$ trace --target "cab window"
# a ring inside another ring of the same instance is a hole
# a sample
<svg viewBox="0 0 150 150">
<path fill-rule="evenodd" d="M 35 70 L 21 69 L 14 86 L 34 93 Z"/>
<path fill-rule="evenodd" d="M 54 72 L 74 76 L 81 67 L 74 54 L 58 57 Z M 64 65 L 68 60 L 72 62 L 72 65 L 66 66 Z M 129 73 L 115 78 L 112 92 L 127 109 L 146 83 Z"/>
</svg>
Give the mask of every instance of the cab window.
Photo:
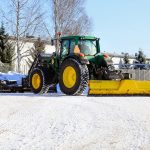
<svg viewBox="0 0 150 150">
<path fill-rule="evenodd" d="M 69 52 L 69 40 L 63 40 L 62 43 L 61 47 L 62 45 L 61 51 L 61 55 L 64 56 L 68 54 Z"/>
<path fill-rule="evenodd" d="M 75 40 L 73 39 L 71 39 L 70 42 L 70 53 L 74 53 L 75 44 Z"/>
<path fill-rule="evenodd" d="M 80 51 L 86 55 L 95 55 L 97 52 L 96 41 L 94 40 L 80 40 L 78 44 Z"/>
</svg>

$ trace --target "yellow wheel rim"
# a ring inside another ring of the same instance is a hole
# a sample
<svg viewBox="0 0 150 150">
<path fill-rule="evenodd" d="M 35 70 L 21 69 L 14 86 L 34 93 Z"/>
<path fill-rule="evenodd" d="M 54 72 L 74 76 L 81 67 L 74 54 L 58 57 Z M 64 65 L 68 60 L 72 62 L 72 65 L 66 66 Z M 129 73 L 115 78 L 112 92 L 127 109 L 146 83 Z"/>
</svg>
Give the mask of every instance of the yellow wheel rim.
<svg viewBox="0 0 150 150">
<path fill-rule="evenodd" d="M 39 74 L 38 75 L 37 73 L 33 75 L 32 80 L 32 85 L 34 89 L 38 89 L 40 87 L 41 81 Z"/>
<path fill-rule="evenodd" d="M 68 88 L 71 88 L 75 85 L 76 81 L 76 72 L 74 68 L 70 66 L 66 67 L 63 73 L 63 81 L 64 85 Z"/>
</svg>

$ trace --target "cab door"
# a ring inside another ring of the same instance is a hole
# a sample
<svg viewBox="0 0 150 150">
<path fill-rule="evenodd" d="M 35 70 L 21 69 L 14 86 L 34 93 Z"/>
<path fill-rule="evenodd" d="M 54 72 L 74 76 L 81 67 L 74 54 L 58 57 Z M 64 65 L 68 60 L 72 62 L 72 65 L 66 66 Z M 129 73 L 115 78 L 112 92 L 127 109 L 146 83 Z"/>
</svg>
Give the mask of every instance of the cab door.
<svg viewBox="0 0 150 150">
<path fill-rule="evenodd" d="M 70 40 L 62 40 L 61 44 L 60 57 L 62 61 L 69 53 L 70 44 Z"/>
</svg>

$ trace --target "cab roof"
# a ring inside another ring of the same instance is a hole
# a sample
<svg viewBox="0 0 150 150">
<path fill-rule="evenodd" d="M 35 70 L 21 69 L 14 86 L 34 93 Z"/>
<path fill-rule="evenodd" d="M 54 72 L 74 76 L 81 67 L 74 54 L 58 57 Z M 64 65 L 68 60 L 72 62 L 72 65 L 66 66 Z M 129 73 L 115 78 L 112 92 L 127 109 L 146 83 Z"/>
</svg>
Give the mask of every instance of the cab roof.
<svg viewBox="0 0 150 150">
<path fill-rule="evenodd" d="M 64 39 L 78 39 L 76 40 L 80 39 L 83 39 L 96 40 L 97 38 L 93 36 L 85 36 L 77 35 L 75 36 L 65 36 L 61 37 L 62 41 Z"/>
</svg>

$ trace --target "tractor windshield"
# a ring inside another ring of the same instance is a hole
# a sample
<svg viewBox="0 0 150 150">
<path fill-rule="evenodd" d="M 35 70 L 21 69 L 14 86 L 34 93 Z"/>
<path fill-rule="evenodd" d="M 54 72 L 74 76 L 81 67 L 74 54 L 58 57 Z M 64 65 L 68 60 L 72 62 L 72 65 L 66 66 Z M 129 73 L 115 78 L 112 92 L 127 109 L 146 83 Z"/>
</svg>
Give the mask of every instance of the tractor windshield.
<svg viewBox="0 0 150 150">
<path fill-rule="evenodd" d="M 96 40 L 79 40 L 78 45 L 81 52 L 82 53 L 86 55 L 95 55 L 97 52 Z"/>
</svg>

